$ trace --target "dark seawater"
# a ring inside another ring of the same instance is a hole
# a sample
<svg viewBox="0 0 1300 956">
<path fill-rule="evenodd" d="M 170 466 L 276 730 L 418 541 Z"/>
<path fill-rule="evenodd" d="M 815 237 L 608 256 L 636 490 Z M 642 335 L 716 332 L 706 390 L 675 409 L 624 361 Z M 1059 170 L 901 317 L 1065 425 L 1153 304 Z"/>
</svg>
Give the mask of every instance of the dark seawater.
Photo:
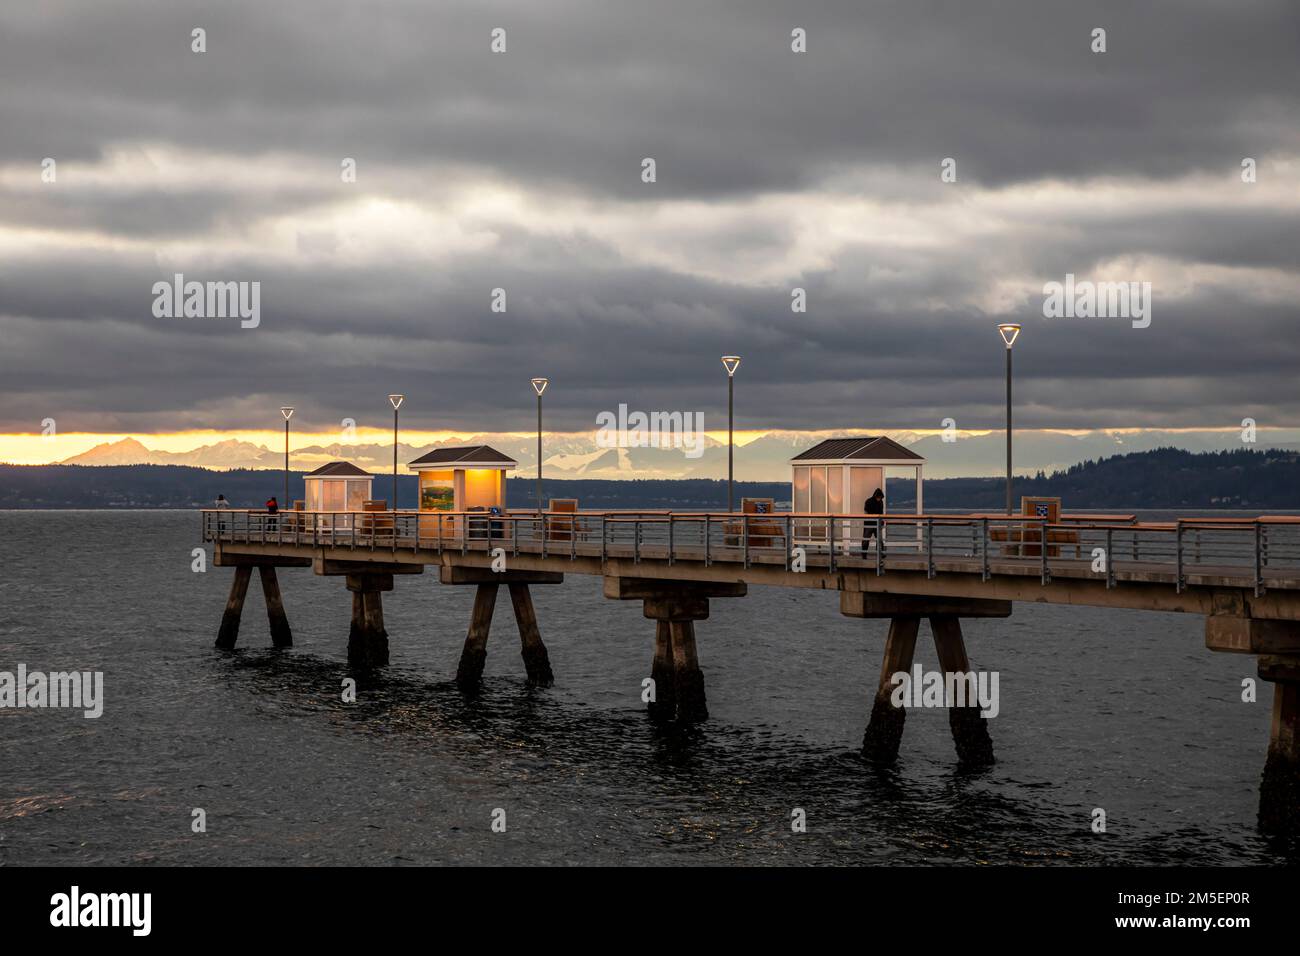
<svg viewBox="0 0 1300 956">
<path fill-rule="evenodd" d="M 0 709 L 0 864 L 432 864 L 436 863 L 547 864 L 1230 864 L 1295 862 L 1300 852 L 1256 833 L 1257 787 L 1267 744 L 1272 688 L 1261 682 L 1259 703 L 1240 702 L 1241 680 L 1254 675 L 1254 658 L 1205 651 L 1202 617 L 1019 604 L 1010 620 L 965 622 L 973 666 L 1001 673 L 1001 713 L 990 725 L 998 764 L 987 772 L 958 773 L 944 710 L 911 710 L 897 768 L 875 771 L 857 757 L 887 624 L 842 618 L 834 592 L 755 588 L 747 598 L 713 601 L 713 617 L 696 625 L 712 717 L 692 733 L 658 731 L 644 716 L 639 683 L 649 670 L 653 632 L 638 603 L 605 600 L 599 579 L 574 575 L 564 586 L 534 588 L 538 616 L 558 682 L 550 691 L 526 688 L 509 600 L 499 598 L 482 697 L 465 700 L 452 683 L 474 589 L 440 586 L 432 575 L 401 579 L 384 599 L 393 663 L 380 677 L 363 682 L 358 704 L 341 703 L 350 602 L 342 580 L 296 569 L 279 571 L 296 647 L 273 652 L 256 574 L 245 609 L 239 651 L 219 653 L 212 646 L 232 574 L 229 569 L 189 570 L 200 523 L 195 512 L 131 512 L 0 512 L 0 670 L 105 670 L 105 714 L 95 721 L 71 711 Z M 938 664 L 924 624 L 916 658 L 929 670 Z M 796 806 L 807 811 L 808 833 L 792 834 L 789 815 Z M 1091 833 L 1092 808 L 1107 810 L 1108 833 Z M 207 812 L 207 833 L 191 834 L 191 810 Z M 490 832 L 491 812 L 506 809 L 507 833 Z"/>
</svg>

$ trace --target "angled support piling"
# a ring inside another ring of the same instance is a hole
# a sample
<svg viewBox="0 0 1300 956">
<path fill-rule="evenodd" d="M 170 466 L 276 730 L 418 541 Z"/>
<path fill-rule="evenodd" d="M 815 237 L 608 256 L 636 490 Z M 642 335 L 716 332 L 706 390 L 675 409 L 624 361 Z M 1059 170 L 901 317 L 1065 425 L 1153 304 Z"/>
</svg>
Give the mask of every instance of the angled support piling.
<svg viewBox="0 0 1300 956">
<path fill-rule="evenodd" d="M 841 613 L 852 617 L 890 620 L 881 670 L 863 743 L 863 756 L 877 763 L 891 763 L 897 759 L 907 708 L 893 704 L 896 673 L 910 674 L 921 617 L 928 617 L 946 687 L 948 676 L 972 674 L 960 623 L 961 617 L 1008 617 L 1012 608 L 1010 601 L 935 597 L 854 591 L 841 591 Z M 961 707 L 956 700 L 949 701 L 949 721 L 960 765 L 967 767 L 989 766 L 994 759 L 986 720 L 980 716 L 980 706 L 968 696 Z"/>
<path fill-rule="evenodd" d="M 521 642 L 521 652 L 528 681 L 532 686 L 551 687 L 555 683 L 547 649 L 542 641 L 528 583 L 510 582 L 508 587 Z"/>
<path fill-rule="evenodd" d="M 961 706 L 956 700 L 948 702 L 950 726 L 960 765 L 971 768 L 991 765 L 994 761 L 993 749 L 988 729 L 988 721 L 980 715 L 980 704 L 971 686 Z M 931 615 L 930 623 L 941 671 L 945 674 L 965 675 L 973 673 L 964 643 L 960 620 L 956 615 Z"/>
<path fill-rule="evenodd" d="M 283 603 L 275 566 L 263 565 L 259 567 L 259 572 L 267 609 L 269 626 L 273 645 L 277 647 L 291 647 L 293 643 L 292 634 Z"/>
<path fill-rule="evenodd" d="M 521 643 L 521 652 L 529 685 L 539 687 L 551 687 L 554 680 L 547 649 L 542 640 L 530 589 L 531 584 L 558 584 L 563 582 L 563 574 L 558 572 L 518 571 L 493 572 L 490 568 L 443 565 L 440 572 L 440 579 L 443 584 L 476 586 L 475 599 L 468 632 L 457 669 L 457 682 L 463 691 L 472 692 L 480 686 L 486 660 L 487 646 L 494 609 L 500 585 L 504 584 L 508 587 Z"/>
<path fill-rule="evenodd" d="M 234 577 L 216 641 L 215 647 L 226 650 L 233 649 L 237 642 L 242 612 L 252 571 L 252 565 L 237 565 L 235 569 Z"/>
<path fill-rule="evenodd" d="M 482 583 L 477 585 L 468 631 L 458 666 L 456 679 L 459 686 L 465 690 L 471 690 L 479 685 L 485 665 L 487 644 L 499 586 L 495 583 Z"/>
<path fill-rule="evenodd" d="M 238 639 L 243 608 L 254 568 L 258 570 L 265 599 L 272 642 L 277 647 L 292 647 L 292 636 L 277 577 L 277 567 L 305 567 L 311 565 L 311 560 L 298 558 L 244 555 L 233 558 L 218 551 L 214 556 L 214 567 L 234 567 L 234 577 L 215 644 L 217 648 L 228 650 L 235 647 Z"/>
<path fill-rule="evenodd" d="M 879 678 L 867 727 L 864 735 L 862 749 L 863 755 L 874 762 L 891 763 L 897 759 L 906 716 L 906 707 L 894 707 L 892 699 L 894 674 L 911 670 L 920 621 L 920 616 L 907 615 L 891 618 Z"/>
</svg>

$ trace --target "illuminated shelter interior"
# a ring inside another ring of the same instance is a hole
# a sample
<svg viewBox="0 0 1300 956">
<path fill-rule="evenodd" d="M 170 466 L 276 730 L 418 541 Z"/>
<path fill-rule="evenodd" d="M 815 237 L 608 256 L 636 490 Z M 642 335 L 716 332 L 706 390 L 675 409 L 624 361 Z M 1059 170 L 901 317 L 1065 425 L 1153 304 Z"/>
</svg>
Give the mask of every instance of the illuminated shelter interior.
<svg viewBox="0 0 1300 956">
<path fill-rule="evenodd" d="M 438 448 L 409 463 L 407 467 L 419 474 L 419 510 L 424 511 L 446 511 L 463 512 L 471 509 L 497 507 L 504 509 L 506 501 L 506 472 L 517 467 L 517 461 L 486 445 Z"/>
</svg>

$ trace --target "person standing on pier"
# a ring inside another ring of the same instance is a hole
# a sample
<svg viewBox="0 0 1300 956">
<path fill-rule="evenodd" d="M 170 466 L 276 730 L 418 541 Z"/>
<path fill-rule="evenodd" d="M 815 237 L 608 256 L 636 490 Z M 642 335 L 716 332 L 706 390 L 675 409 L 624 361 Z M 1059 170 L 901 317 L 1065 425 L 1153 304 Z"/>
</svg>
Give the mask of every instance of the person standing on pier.
<svg viewBox="0 0 1300 956">
<path fill-rule="evenodd" d="M 275 530 L 277 526 L 277 520 L 274 516 L 278 514 L 278 502 L 276 496 L 271 496 L 266 503 L 266 507 L 268 515 L 273 516 L 268 519 L 268 530 Z"/>
<path fill-rule="evenodd" d="M 213 508 L 220 510 L 229 510 L 230 504 L 223 494 L 218 494 Z M 225 520 L 220 516 L 218 516 L 218 531 L 225 531 Z"/>
<path fill-rule="evenodd" d="M 864 504 L 864 512 L 869 515 L 884 515 L 884 493 L 881 488 L 877 488 L 872 495 Z M 864 558 L 868 552 L 871 540 L 876 536 L 876 523 L 869 520 L 864 522 L 862 553 Z M 877 540 L 876 547 L 881 546 Z"/>
</svg>

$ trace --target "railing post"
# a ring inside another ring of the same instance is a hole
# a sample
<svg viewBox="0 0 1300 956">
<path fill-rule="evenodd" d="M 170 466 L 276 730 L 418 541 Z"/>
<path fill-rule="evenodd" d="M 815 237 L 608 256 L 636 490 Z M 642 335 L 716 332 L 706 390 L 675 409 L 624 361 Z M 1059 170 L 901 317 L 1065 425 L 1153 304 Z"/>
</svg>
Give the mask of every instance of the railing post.
<svg viewBox="0 0 1300 956">
<path fill-rule="evenodd" d="M 785 518 L 784 539 L 785 563 L 785 570 L 790 572 L 791 568 L 792 543 L 791 541 L 792 529 L 792 515 L 788 512 Z"/>
<path fill-rule="evenodd" d="M 674 531 L 673 514 L 670 512 L 668 516 L 668 553 L 667 557 L 668 565 L 672 566 L 674 562 Z"/>
<path fill-rule="evenodd" d="M 1112 589 L 1115 585 L 1115 577 L 1113 559 L 1113 528 L 1107 528 L 1106 535 L 1106 589 Z"/>
<path fill-rule="evenodd" d="M 882 519 L 878 517 L 875 520 L 876 535 L 875 535 L 877 547 L 876 552 L 876 572 L 877 576 L 883 575 L 884 571 L 885 544 L 884 533 L 884 527 Z"/>
<path fill-rule="evenodd" d="M 640 517 L 634 518 L 634 565 L 639 564 L 640 558 L 640 551 L 639 551 L 641 539 L 640 528 Z"/>
<path fill-rule="evenodd" d="M 835 557 L 835 543 L 836 539 L 835 530 L 835 519 L 833 515 L 828 518 L 828 572 L 833 574 L 836 568 Z M 746 538 L 745 567 L 748 568 L 748 543 Z M 746 530 L 748 525 L 747 519 L 743 519 L 746 523 Z"/>
<path fill-rule="evenodd" d="M 1264 540 L 1262 523 L 1256 518 L 1255 525 L 1254 559 L 1254 574 L 1255 580 L 1254 593 L 1257 597 L 1263 594 L 1264 590 L 1263 565 L 1263 556 Z"/>
<path fill-rule="evenodd" d="M 1184 586 L 1183 561 L 1183 530 L 1182 519 L 1177 519 L 1176 524 L 1176 593 L 1181 593 Z"/>
<path fill-rule="evenodd" d="M 710 544 L 711 520 L 711 515 L 705 513 L 704 536 L 704 544 L 705 566 L 708 567 L 711 565 L 711 548 Z"/>
<path fill-rule="evenodd" d="M 1051 581 L 1048 565 L 1048 523 L 1046 518 L 1042 518 L 1040 524 L 1040 552 L 1041 562 L 1040 583 L 1045 586 Z"/>
<path fill-rule="evenodd" d="M 927 573 L 927 579 L 935 577 L 935 569 L 933 559 L 933 518 L 927 516 L 925 526 L 926 541 Z"/>
<path fill-rule="evenodd" d="M 982 565 L 981 569 L 982 581 L 987 582 L 990 576 L 988 549 L 989 544 L 988 525 L 988 518 L 981 518 L 981 549 Z"/>
<path fill-rule="evenodd" d="M 607 532 L 606 521 L 607 515 L 603 512 L 600 517 L 601 533 L 601 554 L 602 566 L 607 562 Z"/>
</svg>

